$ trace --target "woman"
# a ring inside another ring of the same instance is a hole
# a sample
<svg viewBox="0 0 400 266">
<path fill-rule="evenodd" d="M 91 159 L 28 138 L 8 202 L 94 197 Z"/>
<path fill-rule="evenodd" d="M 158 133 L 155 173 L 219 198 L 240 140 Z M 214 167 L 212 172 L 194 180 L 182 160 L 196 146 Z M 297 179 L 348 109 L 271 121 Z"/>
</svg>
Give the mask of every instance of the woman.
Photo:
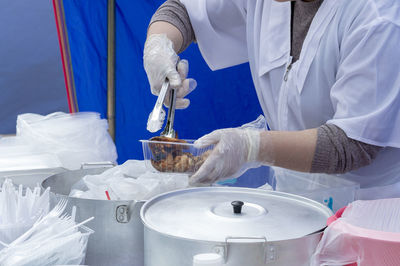
<svg viewBox="0 0 400 266">
<path fill-rule="evenodd" d="M 168 78 L 171 85 L 178 88 L 178 107 L 185 108 L 190 104 L 184 97 L 192 90 L 194 82 L 187 78 L 188 63 L 176 55 L 196 39 L 202 54 L 210 68 L 214 70 L 249 62 L 258 97 L 271 131 L 259 131 L 239 129 L 224 129 L 215 131 L 199 139 L 195 144 L 201 146 L 213 143 L 218 144 L 213 152 L 197 173 L 192 176 L 192 182 L 211 183 L 235 173 L 247 162 L 277 166 L 278 175 L 293 174 L 289 169 L 300 172 L 334 174 L 360 183 L 363 189 L 358 196 L 362 199 L 400 196 L 400 75 L 399 71 L 400 53 L 398 44 L 400 39 L 400 2 L 396 0 L 316 0 L 312 1 L 258 0 L 167 0 L 152 18 L 144 51 L 144 64 L 153 94 L 158 94 L 163 79 Z"/>
</svg>

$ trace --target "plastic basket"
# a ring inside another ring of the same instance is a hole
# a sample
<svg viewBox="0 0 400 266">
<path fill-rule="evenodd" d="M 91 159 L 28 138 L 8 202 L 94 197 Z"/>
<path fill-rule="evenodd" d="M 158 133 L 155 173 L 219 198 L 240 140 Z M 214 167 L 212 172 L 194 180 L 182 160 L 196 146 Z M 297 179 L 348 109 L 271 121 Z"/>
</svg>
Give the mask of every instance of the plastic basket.
<svg viewBox="0 0 400 266">
<path fill-rule="evenodd" d="M 94 233 L 95 232 L 91 229 L 83 225 L 82 224 L 79 228 L 80 233 L 81 231 L 82 237 L 80 242 L 84 248 L 84 251 L 82 255 L 76 258 L 71 259 L 70 264 L 72 264 L 81 265 L 85 263 L 86 254 L 89 237 L 90 235 Z"/>
</svg>

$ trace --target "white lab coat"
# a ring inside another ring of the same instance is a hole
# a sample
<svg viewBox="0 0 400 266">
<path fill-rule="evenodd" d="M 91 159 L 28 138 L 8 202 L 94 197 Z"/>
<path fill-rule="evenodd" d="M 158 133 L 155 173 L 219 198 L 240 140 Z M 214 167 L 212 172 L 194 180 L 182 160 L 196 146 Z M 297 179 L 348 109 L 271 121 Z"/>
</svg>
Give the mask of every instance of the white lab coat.
<svg viewBox="0 0 400 266">
<path fill-rule="evenodd" d="M 314 19 L 304 42 L 299 60 L 287 69 L 291 62 L 290 51 L 290 21 L 291 11 L 290 2 L 277 2 L 272 0 L 180 0 L 187 8 L 200 50 L 210 68 L 214 70 L 249 62 L 258 97 L 271 130 L 301 130 L 318 127 L 326 123 L 334 124 L 343 129 L 350 138 L 371 144 L 385 147 L 370 165 L 340 176 L 359 183 L 362 187 L 374 190 L 365 192 L 360 198 L 379 198 L 387 196 L 400 196 L 400 44 L 400 0 L 324 0 Z M 386 186 L 385 190 L 373 188 L 378 186 Z"/>
</svg>

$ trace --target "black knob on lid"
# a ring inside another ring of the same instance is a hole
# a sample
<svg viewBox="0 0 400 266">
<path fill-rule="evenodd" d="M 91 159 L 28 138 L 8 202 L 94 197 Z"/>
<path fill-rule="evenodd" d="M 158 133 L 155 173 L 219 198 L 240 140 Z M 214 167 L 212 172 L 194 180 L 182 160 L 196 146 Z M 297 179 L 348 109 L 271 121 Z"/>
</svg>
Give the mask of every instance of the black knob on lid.
<svg viewBox="0 0 400 266">
<path fill-rule="evenodd" d="M 233 207 L 233 212 L 236 214 L 240 214 L 242 210 L 242 206 L 244 205 L 244 202 L 240 201 L 232 201 L 231 204 Z"/>
</svg>

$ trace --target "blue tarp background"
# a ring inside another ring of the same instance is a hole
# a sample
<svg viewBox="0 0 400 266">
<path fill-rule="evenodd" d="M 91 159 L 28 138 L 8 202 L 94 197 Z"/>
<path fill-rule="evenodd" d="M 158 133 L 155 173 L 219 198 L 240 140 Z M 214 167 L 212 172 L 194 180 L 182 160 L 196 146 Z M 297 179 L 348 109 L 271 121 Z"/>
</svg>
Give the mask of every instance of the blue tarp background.
<svg viewBox="0 0 400 266">
<path fill-rule="evenodd" d="M 117 0 L 116 15 L 116 140 L 120 164 L 129 158 L 142 159 L 142 149 L 138 139 L 148 139 L 153 136 L 146 129 L 147 118 L 155 103 L 156 99 L 150 92 L 148 81 L 143 67 L 142 54 L 148 24 L 152 15 L 163 1 L 159 0 Z M 245 64 L 228 69 L 212 72 L 201 57 L 197 45 L 193 45 L 180 56 L 189 60 L 190 66 L 189 76 L 195 78 L 198 83 L 198 87 L 190 96 L 191 104 L 188 109 L 176 112 L 175 128 L 179 133 L 180 138 L 191 138 L 195 139 L 215 129 L 229 127 L 235 127 L 253 120 L 262 112 L 257 99 L 251 78 L 249 67 Z M 64 7 L 68 32 L 78 103 L 80 111 L 99 111 L 105 118 L 106 111 L 107 31 L 107 0 L 69 0 L 64 2 Z"/>
<path fill-rule="evenodd" d="M 17 114 L 31 112 L 45 115 L 57 111 L 68 112 L 67 99 L 56 29 L 52 4 L 50 0 L 38 0 L 34 1 L 28 0 L 0 0 L 0 116 L 0 134 L 15 134 Z"/>
</svg>

